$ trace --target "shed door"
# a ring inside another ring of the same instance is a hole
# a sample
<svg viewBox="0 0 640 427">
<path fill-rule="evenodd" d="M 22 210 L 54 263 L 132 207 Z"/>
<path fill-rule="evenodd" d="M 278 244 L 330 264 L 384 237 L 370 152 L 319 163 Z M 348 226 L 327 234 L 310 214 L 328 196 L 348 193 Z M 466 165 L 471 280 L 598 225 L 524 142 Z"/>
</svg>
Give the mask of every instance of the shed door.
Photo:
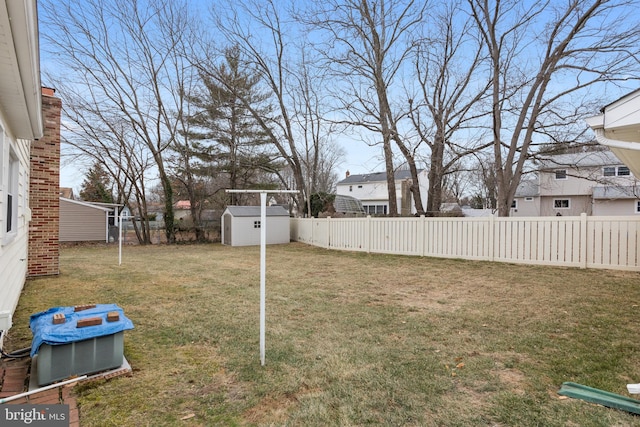
<svg viewBox="0 0 640 427">
<path fill-rule="evenodd" d="M 223 216 L 224 238 L 224 240 L 223 244 L 227 245 L 231 245 L 232 240 L 231 238 L 232 220 L 232 216 L 228 213 Z"/>
</svg>

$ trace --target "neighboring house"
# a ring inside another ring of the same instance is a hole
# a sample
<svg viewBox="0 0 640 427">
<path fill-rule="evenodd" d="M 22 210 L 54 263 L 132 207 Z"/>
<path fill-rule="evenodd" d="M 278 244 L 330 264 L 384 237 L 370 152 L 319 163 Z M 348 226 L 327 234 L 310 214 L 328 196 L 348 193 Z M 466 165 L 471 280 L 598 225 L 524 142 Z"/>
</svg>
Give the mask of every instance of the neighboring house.
<svg viewBox="0 0 640 427">
<path fill-rule="evenodd" d="M 68 199 L 75 199 L 73 192 L 73 189 L 69 187 L 60 187 L 60 191 L 59 196 Z"/>
<path fill-rule="evenodd" d="M 40 79 L 36 1 L 3 1 L 0 10 L 0 333 L 0 346 L 5 332 L 11 327 L 13 314 L 28 273 L 28 258 L 29 226 L 32 216 L 29 200 L 30 188 L 30 142 L 43 136 L 42 94 Z"/>
<path fill-rule="evenodd" d="M 385 215 L 389 214 L 389 202 L 386 172 L 381 172 L 357 175 L 351 175 L 348 171 L 345 178 L 336 184 L 336 194 L 350 196 L 360 200 L 366 213 L 370 215 Z M 410 171 L 406 170 L 395 171 L 394 177 L 395 181 L 398 213 L 405 216 L 416 214 L 415 202 L 410 191 L 410 187 L 412 182 L 411 178 Z M 421 198 L 424 207 L 426 205 L 428 189 L 428 176 L 426 170 L 419 170 L 418 177 Z"/>
<path fill-rule="evenodd" d="M 601 108 L 601 114 L 587 119 L 587 124 L 594 130 L 598 143 L 608 147 L 636 176 L 640 177 L 640 88 Z"/>
<path fill-rule="evenodd" d="M 621 162 L 611 151 L 606 150 L 550 156 L 539 161 L 536 179 L 524 179 L 518 188 L 512 205 L 511 216 L 575 216 L 584 213 L 588 215 L 629 215 L 640 214 L 639 206 L 640 192 L 636 190 L 637 181 L 628 167 Z"/>
<path fill-rule="evenodd" d="M 174 216 L 175 220 L 191 219 L 191 204 L 189 200 L 180 200 L 174 204 Z"/>
<path fill-rule="evenodd" d="M 60 231 L 59 238 L 60 242 L 88 242 L 92 241 L 109 242 L 116 241 L 118 237 L 118 204 L 113 204 L 86 202 L 68 199 L 60 197 Z"/>
<path fill-rule="evenodd" d="M 223 213 L 222 218 L 222 241 L 223 245 L 239 246 L 260 245 L 261 241 L 261 206 L 228 206 Z M 266 206 L 266 219 L 267 223 L 266 236 L 266 244 L 281 244 L 290 242 L 290 217 L 288 211 L 281 206 Z"/>
</svg>

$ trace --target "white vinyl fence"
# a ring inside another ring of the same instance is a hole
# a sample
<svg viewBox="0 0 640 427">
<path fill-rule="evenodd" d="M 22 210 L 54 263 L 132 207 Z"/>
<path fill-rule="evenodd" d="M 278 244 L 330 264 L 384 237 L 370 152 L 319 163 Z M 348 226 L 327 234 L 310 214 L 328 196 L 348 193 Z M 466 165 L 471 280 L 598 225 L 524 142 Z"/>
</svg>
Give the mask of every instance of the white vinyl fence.
<svg viewBox="0 0 640 427">
<path fill-rule="evenodd" d="M 424 217 L 400 218 L 332 218 L 312 219 L 291 218 L 291 240 L 331 249 L 405 255 L 452 258 L 587 268 L 599 268 L 640 271 L 639 247 L 640 241 L 640 217 L 626 216 L 606 217 L 581 215 L 577 217 L 539 217 L 517 218 L 486 217 L 482 218 L 428 218 Z"/>
</svg>

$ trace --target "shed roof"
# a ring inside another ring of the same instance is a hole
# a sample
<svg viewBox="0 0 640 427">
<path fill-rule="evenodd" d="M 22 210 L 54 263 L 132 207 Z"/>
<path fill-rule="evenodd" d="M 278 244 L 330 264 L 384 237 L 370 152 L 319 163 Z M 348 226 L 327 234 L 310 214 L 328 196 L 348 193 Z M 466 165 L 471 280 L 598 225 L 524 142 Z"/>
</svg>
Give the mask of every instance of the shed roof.
<svg viewBox="0 0 640 427">
<path fill-rule="evenodd" d="M 63 201 L 84 206 L 98 210 L 101 210 L 106 212 L 110 212 L 114 210 L 114 206 L 115 207 L 120 205 L 114 205 L 108 204 L 109 206 L 105 206 L 106 204 L 97 204 L 90 202 L 81 201 L 60 197 L 60 200 Z"/>
<path fill-rule="evenodd" d="M 259 217 L 261 214 L 261 206 L 227 206 L 226 210 L 234 217 Z M 267 206 L 266 209 L 266 216 L 289 216 L 289 212 L 281 206 Z"/>
</svg>

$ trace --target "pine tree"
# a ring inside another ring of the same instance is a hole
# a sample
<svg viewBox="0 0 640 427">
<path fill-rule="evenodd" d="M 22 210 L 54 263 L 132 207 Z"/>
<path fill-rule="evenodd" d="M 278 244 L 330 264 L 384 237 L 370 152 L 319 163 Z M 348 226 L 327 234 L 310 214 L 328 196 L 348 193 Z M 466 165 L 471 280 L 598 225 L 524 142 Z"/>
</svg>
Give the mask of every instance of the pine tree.
<svg viewBox="0 0 640 427">
<path fill-rule="evenodd" d="M 114 203 L 113 193 L 111 192 L 110 177 L 99 162 L 96 162 L 88 171 L 81 186 L 80 195 L 82 200 L 91 202 Z"/>
<path fill-rule="evenodd" d="M 280 167 L 274 160 L 277 156 L 267 145 L 269 141 L 242 100 L 250 100 L 251 108 L 259 110 L 266 120 L 271 112 L 266 103 L 266 97 L 258 91 L 259 76 L 251 74 L 243 70 L 240 58 L 240 51 L 236 46 L 225 50 L 225 61 L 213 69 L 199 75 L 203 84 L 203 89 L 198 93 L 189 96 L 189 101 L 198 109 L 197 113 L 189 116 L 187 120 L 191 128 L 197 131 L 189 133 L 192 154 L 198 158 L 201 164 L 201 172 L 222 174 L 228 178 L 228 188 L 248 188 L 273 184 L 265 181 L 271 173 L 277 172 Z M 235 205 L 237 195 L 233 194 L 231 203 Z M 197 167 L 193 172 L 198 173 Z"/>
</svg>

